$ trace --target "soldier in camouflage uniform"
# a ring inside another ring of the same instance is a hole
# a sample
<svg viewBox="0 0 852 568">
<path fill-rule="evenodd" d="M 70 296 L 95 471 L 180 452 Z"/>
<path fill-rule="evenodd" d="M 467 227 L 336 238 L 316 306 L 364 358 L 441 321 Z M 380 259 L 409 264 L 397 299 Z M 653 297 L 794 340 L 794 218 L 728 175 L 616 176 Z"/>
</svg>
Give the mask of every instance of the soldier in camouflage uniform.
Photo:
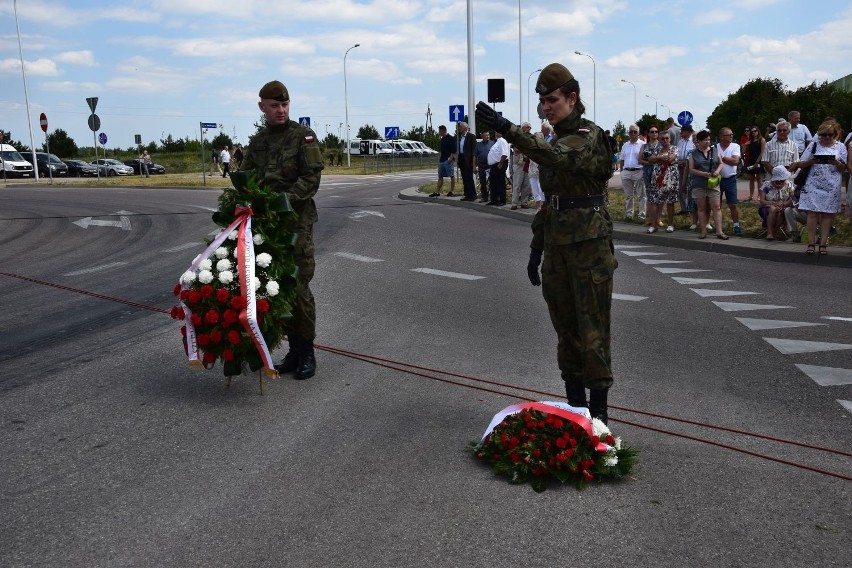
<svg viewBox="0 0 852 568">
<path fill-rule="evenodd" d="M 281 364 L 274 367 L 281 373 L 295 372 L 295 379 L 307 379 L 315 375 L 316 367 L 314 347 L 316 313 L 315 302 L 309 286 L 315 267 L 312 227 L 319 217 L 313 198 L 319 188 L 323 163 L 321 149 L 314 131 L 289 119 L 289 93 L 280 81 L 272 81 L 261 87 L 259 107 L 265 116 L 266 126 L 251 138 L 240 170 L 254 170 L 259 180 L 269 188 L 285 193 L 298 218 L 292 229 L 298 236 L 294 253 L 299 272 L 292 320 L 285 323 L 290 349 Z"/>
<path fill-rule="evenodd" d="M 617 264 L 612 243 L 613 223 L 606 209 L 608 180 L 612 174 L 610 144 L 598 125 L 581 117 L 586 109 L 581 101 L 579 84 L 567 68 L 556 63 L 543 68 L 536 87 L 545 114 L 553 126 L 557 137 L 549 143 L 528 133 L 500 116 L 482 101 L 476 107 L 477 120 L 504 134 L 514 147 L 540 165 L 540 185 L 545 195 L 545 205 L 536 215 L 532 224 L 533 235 L 528 271 L 533 286 L 543 285 L 543 292 L 558 339 L 558 362 L 566 388 L 568 401 L 573 406 L 588 406 L 592 416 L 607 422 L 607 392 L 612 384 L 610 319 L 613 276 Z M 586 387 L 591 392 L 587 404 Z M 544 255 L 540 278 L 538 271 Z"/>
</svg>

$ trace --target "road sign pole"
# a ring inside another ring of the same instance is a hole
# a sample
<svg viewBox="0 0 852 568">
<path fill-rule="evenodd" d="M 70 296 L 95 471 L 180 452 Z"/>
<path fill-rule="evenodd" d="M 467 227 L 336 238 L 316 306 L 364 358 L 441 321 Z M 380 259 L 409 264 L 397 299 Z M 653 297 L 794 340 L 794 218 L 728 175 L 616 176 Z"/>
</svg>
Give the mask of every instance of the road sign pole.
<svg viewBox="0 0 852 568">
<path fill-rule="evenodd" d="M 204 137 L 204 123 L 200 123 L 200 128 L 201 150 L 201 167 L 203 179 L 203 186 L 207 187 L 206 186 L 206 171 L 205 160 Z"/>
</svg>

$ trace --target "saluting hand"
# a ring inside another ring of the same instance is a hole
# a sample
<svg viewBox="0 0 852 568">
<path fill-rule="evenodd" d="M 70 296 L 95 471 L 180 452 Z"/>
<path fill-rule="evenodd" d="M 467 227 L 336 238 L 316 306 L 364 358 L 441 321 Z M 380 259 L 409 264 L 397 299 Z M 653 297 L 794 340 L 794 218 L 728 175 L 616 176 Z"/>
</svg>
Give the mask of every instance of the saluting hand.
<svg viewBox="0 0 852 568">
<path fill-rule="evenodd" d="M 485 102 L 479 101 L 476 106 L 475 114 L 477 122 L 490 126 L 497 132 L 504 134 L 508 132 L 512 125 L 510 121 L 501 116 Z"/>
</svg>

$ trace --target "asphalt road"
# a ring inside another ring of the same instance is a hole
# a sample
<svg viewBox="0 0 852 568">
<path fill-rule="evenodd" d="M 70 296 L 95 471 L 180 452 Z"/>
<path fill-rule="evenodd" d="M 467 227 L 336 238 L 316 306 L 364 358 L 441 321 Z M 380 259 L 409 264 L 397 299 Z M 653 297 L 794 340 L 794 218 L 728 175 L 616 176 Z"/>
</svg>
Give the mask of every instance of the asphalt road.
<svg viewBox="0 0 852 568">
<path fill-rule="evenodd" d="M 177 324 L 162 312 L 172 305 L 171 289 L 214 227 L 210 219 L 217 190 L 59 187 L 0 190 L 0 481 L 0 566 L 488 566 L 578 564 L 616 566 L 849 566 L 852 562 L 852 482 L 823 472 L 852 477 L 852 458 L 638 413 L 657 413 L 852 452 L 852 310 L 848 301 L 849 270 L 620 241 L 613 308 L 614 386 L 611 395 L 613 430 L 641 452 L 634 479 L 586 488 L 554 487 L 541 494 L 507 483 L 476 463 L 467 450 L 497 411 L 523 397 L 548 398 L 498 386 L 424 373 L 498 391 L 504 395 L 442 382 L 320 351 L 318 376 L 308 381 L 269 381 L 261 398 L 255 377 L 241 377 L 227 390 L 220 371 L 191 372 L 183 355 Z M 564 396 L 555 362 L 555 338 L 540 291 L 527 283 L 525 269 L 530 236 L 529 223 L 470 209 L 398 200 L 399 190 L 429 181 L 432 172 L 370 177 L 327 176 L 318 197 L 316 296 L 318 305 L 318 343 Z M 671 434 L 691 435 L 820 470 L 812 471 Z"/>
</svg>

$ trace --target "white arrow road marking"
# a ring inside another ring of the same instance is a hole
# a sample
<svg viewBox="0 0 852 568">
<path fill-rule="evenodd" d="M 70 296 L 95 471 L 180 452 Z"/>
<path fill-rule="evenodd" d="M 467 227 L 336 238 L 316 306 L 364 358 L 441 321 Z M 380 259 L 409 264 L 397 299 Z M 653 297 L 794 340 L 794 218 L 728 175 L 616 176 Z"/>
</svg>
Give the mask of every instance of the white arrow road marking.
<svg viewBox="0 0 852 568">
<path fill-rule="evenodd" d="M 354 260 L 361 262 L 372 263 L 379 262 L 383 262 L 383 260 L 359 255 L 350 253 L 342 252 L 335 252 L 333 255 Z"/>
<path fill-rule="evenodd" d="M 677 268 L 659 267 L 655 267 L 655 271 L 656 270 L 664 274 L 683 273 L 697 272 L 701 272 L 712 271 L 707 269 L 699 269 Z"/>
<path fill-rule="evenodd" d="M 652 259 L 638 258 L 637 260 L 642 263 L 648 265 L 670 264 L 689 263 L 694 261 L 682 260 L 676 260 L 656 259 Z"/>
<path fill-rule="evenodd" d="M 161 251 L 167 253 L 183 251 L 184 250 L 199 247 L 205 244 L 201 242 L 189 242 Z"/>
<path fill-rule="evenodd" d="M 833 386 L 848 385 L 852 384 L 852 370 L 848 369 L 817 366 L 800 364 L 796 364 L 796 366 L 818 384 L 821 386 Z"/>
<path fill-rule="evenodd" d="M 663 252 L 641 251 L 620 250 L 621 253 L 627 256 L 633 257 L 646 256 L 660 256 L 670 254 Z"/>
<path fill-rule="evenodd" d="M 629 249 L 634 248 L 651 248 L 654 246 L 652 245 L 635 245 L 617 244 L 619 245 L 614 245 L 614 249 L 617 250 Z"/>
<path fill-rule="evenodd" d="M 733 280 L 709 279 L 696 278 L 680 277 L 672 277 L 672 279 L 681 284 L 709 284 L 720 283 L 733 282 Z"/>
<path fill-rule="evenodd" d="M 793 308 L 793 306 L 770 305 L 724 302 L 713 301 L 713 303 L 724 311 L 728 312 L 741 311 L 758 310 L 781 309 Z"/>
<path fill-rule="evenodd" d="M 385 217 L 383 213 L 375 211 L 368 211 L 364 210 L 366 211 L 361 211 L 355 212 L 349 215 L 349 219 L 358 219 L 370 216 L 375 216 L 384 218 Z"/>
<path fill-rule="evenodd" d="M 612 299 L 622 300 L 629 301 L 640 301 L 648 298 L 646 297 L 632 295 L 620 294 L 612 293 Z"/>
<path fill-rule="evenodd" d="M 416 268 L 411 270 L 411 271 L 441 276 L 454 278 L 466 280 L 473 280 L 484 279 L 485 277 L 466 274 L 444 271 L 426 268 Z"/>
<path fill-rule="evenodd" d="M 852 322 L 852 318 L 841 317 L 829 316 L 822 316 L 821 320 L 822 319 L 824 319 L 838 321 Z"/>
<path fill-rule="evenodd" d="M 738 291 L 718 290 L 710 289 L 692 288 L 690 289 L 702 297 L 721 297 L 743 295 L 758 295 L 761 293 L 746 291 Z"/>
<path fill-rule="evenodd" d="M 735 318 L 751 330 L 755 331 L 756 330 L 777 329 L 814 326 L 823 326 L 828 324 L 813 323 L 807 322 L 788 321 L 750 318 Z"/>
<path fill-rule="evenodd" d="M 76 271 L 64 274 L 63 276 L 74 276 L 86 274 L 96 272 L 113 268 L 127 264 L 126 262 L 116 262 L 89 268 Z"/>
<path fill-rule="evenodd" d="M 194 207 L 213 212 L 218 211 L 218 210 L 219 209 L 206 206 L 194 205 L 191 204 L 190 207 Z"/>
<path fill-rule="evenodd" d="M 852 349 L 852 344 L 846 344 L 819 342 L 813 342 L 794 339 L 789 339 L 767 338 L 762 338 L 783 354 L 792 354 L 844 350 Z"/>
<path fill-rule="evenodd" d="M 838 399 L 837 402 L 841 404 L 848 412 L 852 413 L 852 401 L 848 400 L 842 400 Z"/>
<path fill-rule="evenodd" d="M 109 221 L 95 220 L 91 217 L 86 217 L 77 221 L 72 222 L 86 230 L 89 226 L 108 226 L 119 227 L 124 230 L 128 231 L 131 230 L 131 224 L 128 215 L 133 215 L 134 213 L 129 211 L 122 210 L 113 214 L 116 215 L 120 215 L 120 219 L 117 221 Z"/>
</svg>

